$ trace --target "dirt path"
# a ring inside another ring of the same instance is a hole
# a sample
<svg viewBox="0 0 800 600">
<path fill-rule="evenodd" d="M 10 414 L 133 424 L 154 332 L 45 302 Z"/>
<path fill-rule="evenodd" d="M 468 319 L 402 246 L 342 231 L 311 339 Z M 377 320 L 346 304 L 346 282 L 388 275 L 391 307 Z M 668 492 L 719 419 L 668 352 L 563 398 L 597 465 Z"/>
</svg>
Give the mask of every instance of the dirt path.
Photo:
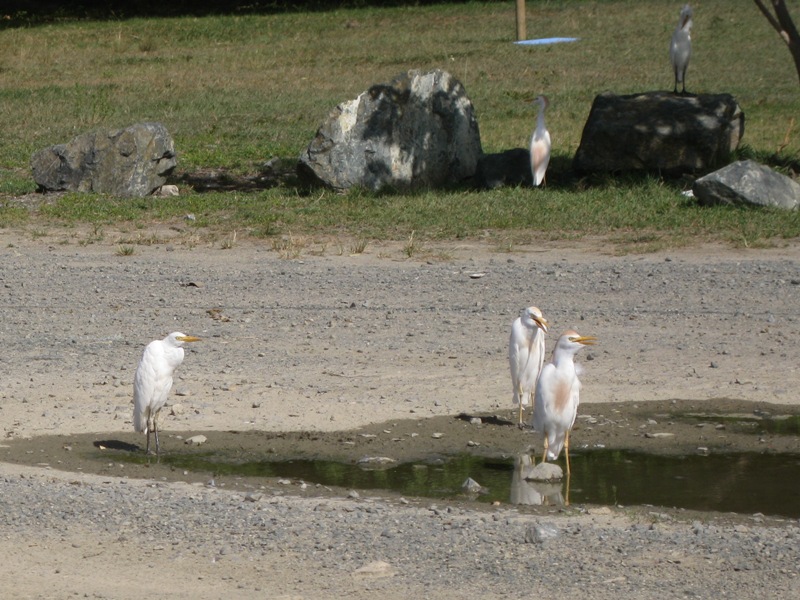
<svg viewBox="0 0 800 600">
<path fill-rule="evenodd" d="M 285 260 L 265 244 L 241 243 L 227 249 L 188 245 L 184 238 L 150 246 L 137 246 L 133 255 L 123 256 L 112 241 L 78 245 L 65 236 L 37 239 L 3 232 L 0 280 L 3 286 L 1 421 L 5 438 L 18 439 L 37 435 L 118 432 L 130 435 L 131 379 L 145 343 L 176 329 L 205 338 L 188 352 L 174 389 L 172 414 L 165 417 L 164 430 L 204 432 L 219 430 L 337 431 L 390 421 L 470 413 L 501 413 L 511 408 L 505 349 L 510 324 L 522 307 L 538 304 L 552 324 L 548 352 L 559 331 L 570 328 L 599 337 L 599 344 L 580 357 L 585 369 L 582 410 L 591 411 L 592 403 L 692 400 L 711 408 L 717 398 L 800 406 L 797 340 L 800 329 L 800 244 L 776 250 L 736 250 L 700 247 L 641 256 L 610 256 L 595 242 L 572 249 L 556 246 L 500 252 L 477 243 L 429 247 L 424 255 L 407 259 L 401 245 L 369 246 L 362 255 L 341 255 L 333 244 L 324 251 Z M 68 589 L 96 593 L 98 597 L 129 597 L 106 585 L 113 554 L 93 558 L 91 573 L 74 564 L 85 585 L 59 587 L 51 557 L 74 561 L 76 537 L 82 550 L 110 534 L 69 523 L 61 542 L 36 542 L 51 535 L 33 528 L 0 541 L 0 556 L 13 556 L 21 542 L 32 559 L 51 569 L 39 588 L 31 578 L 17 581 L 11 597 L 61 597 Z M 796 589 L 796 564 L 782 575 L 780 561 L 764 560 L 758 578 L 777 577 L 779 589 Z M 179 580 L 188 597 L 219 597 L 234 584 L 209 587 L 188 577 Z M 307 583 L 281 586 L 283 597 L 317 597 L 326 588 Z M 154 559 L 146 566 L 157 580 L 169 581 L 170 566 Z M 9 481 L 42 476 L 0 464 Z M 369 589 L 338 585 L 338 593 L 367 598 Z M 433 579 L 423 596 L 450 597 Z M 147 532 L 128 533 L 137 545 L 148 546 Z M 271 555 L 262 560 L 292 563 L 290 555 Z M 652 577 L 667 563 L 656 561 Z M 612 527 L 629 528 L 624 518 Z M 608 578 L 618 577 L 609 563 Z"/>
</svg>

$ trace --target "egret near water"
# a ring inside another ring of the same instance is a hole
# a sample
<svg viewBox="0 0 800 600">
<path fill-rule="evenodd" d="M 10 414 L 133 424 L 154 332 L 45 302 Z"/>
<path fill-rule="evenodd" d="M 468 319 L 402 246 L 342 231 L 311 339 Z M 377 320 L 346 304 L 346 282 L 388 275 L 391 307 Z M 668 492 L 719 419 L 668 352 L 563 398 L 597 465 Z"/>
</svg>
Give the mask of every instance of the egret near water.
<svg viewBox="0 0 800 600">
<path fill-rule="evenodd" d="M 692 24 L 692 9 L 687 3 L 681 10 L 677 26 L 672 36 L 670 46 L 670 59 L 674 74 L 674 93 L 678 94 L 678 84 L 680 83 L 682 87 L 681 94 L 686 94 L 685 81 L 686 72 L 691 55 L 691 36 L 690 32 Z"/>
<path fill-rule="evenodd" d="M 573 330 L 568 330 L 561 335 L 554 349 L 551 362 L 543 367 L 536 386 L 533 419 L 533 428 L 544 436 L 544 451 L 542 460 L 556 461 L 563 447 L 565 451 L 567 474 L 570 475 L 569 447 L 569 436 L 577 415 L 581 383 L 578 377 L 579 371 L 574 362 L 574 355 L 585 346 L 594 344 L 597 339 L 593 336 L 581 336 Z"/>
<path fill-rule="evenodd" d="M 186 335 L 180 332 L 173 332 L 163 339 L 150 342 L 145 348 L 134 377 L 134 399 L 133 422 L 135 431 L 145 433 L 147 437 L 146 454 L 150 454 L 150 432 L 154 432 L 156 451 L 156 456 L 160 454 L 157 416 L 165 404 L 173 383 L 173 374 L 184 358 L 183 344 L 201 340 L 197 337 Z"/>
<path fill-rule="evenodd" d="M 537 187 L 546 182 L 545 179 L 546 172 L 549 164 L 551 151 L 551 137 L 545 122 L 545 112 L 549 104 L 548 98 L 543 95 L 539 95 L 533 102 L 539 106 L 536 127 L 532 135 L 530 143 L 530 160 L 533 185 Z"/>
<path fill-rule="evenodd" d="M 531 404 L 531 397 L 544 362 L 545 352 L 545 335 L 547 331 L 547 321 L 538 307 L 531 306 L 524 309 L 521 314 L 512 324 L 509 342 L 508 354 L 513 390 L 513 404 L 518 406 L 518 426 L 523 427 L 523 412 L 525 407 Z"/>
</svg>

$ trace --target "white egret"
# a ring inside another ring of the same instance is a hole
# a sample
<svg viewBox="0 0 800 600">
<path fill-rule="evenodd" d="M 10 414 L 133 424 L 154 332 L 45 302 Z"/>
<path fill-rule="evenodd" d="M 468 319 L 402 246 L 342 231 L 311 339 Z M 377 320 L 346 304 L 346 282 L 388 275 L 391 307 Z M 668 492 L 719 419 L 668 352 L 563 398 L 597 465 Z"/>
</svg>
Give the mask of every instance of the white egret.
<svg viewBox="0 0 800 600">
<path fill-rule="evenodd" d="M 544 361 L 545 351 L 545 335 L 547 331 L 547 322 L 538 307 L 530 306 L 523 310 L 518 318 L 513 322 L 510 335 L 508 352 L 513 391 L 513 404 L 519 406 L 519 425 L 523 426 L 523 415 L 524 407 L 529 405 Z"/>
<path fill-rule="evenodd" d="M 136 371 L 134 379 L 134 399 L 133 422 L 135 431 L 145 433 L 147 437 L 146 453 L 150 454 L 150 432 L 154 432 L 157 457 L 160 451 L 157 417 L 160 410 L 165 404 L 173 382 L 174 371 L 182 363 L 184 356 L 183 343 L 200 341 L 200 338 L 186 335 L 180 332 L 173 332 L 163 339 L 150 342 L 145 349 Z"/>
<path fill-rule="evenodd" d="M 533 420 L 533 428 L 544 436 L 544 451 L 542 460 L 556 460 L 564 447 L 568 474 L 570 474 L 569 449 L 569 436 L 577 415 L 581 385 L 574 359 L 575 354 L 585 346 L 595 344 L 595 336 L 581 336 L 574 331 L 570 330 L 563 333 L 559 339 L 553 352 L 552 361 L 543 367 L 536 387 Z"/>
<path fill-rule="evenodd" d="M 540 95 L 533 101 L 539 105 L 539 110 L 537 116 L 537 124 L 531 138 L 530 147 L 530 159 L 533 185 L 538 187 L 540 184 L 545 183 L 545 177 L 550 159 L 551 147 L 551 138 L 545 123 L 545 113 L 546 109 L 549 105 L 549 101 L 546 96 Z"/>
<path fill-rule="evenodd" d="M 680 83 L 682 87 L 681 94 L 685 94 L 685 76 L 691 54 L 691 38 L 690 31 L 692 24 L 692 9 L 687 3 L 682 9 L 680 13 L 678 24 L 672 36 L 670 46 L 670 59 L 674 73 L 674 93 L 677 93 L 678 84 Z"/>
</svg>

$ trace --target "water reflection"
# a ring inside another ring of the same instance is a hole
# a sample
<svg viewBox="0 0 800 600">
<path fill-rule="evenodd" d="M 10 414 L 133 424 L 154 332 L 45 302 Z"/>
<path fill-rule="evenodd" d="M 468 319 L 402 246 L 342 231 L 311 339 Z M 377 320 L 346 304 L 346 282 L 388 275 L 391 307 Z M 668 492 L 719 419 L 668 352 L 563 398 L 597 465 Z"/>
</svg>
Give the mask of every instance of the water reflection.
<svg viewBox="0 0 800 600">
<path fill-rule="evenodd" d="M 487 491 L 475 497 L 477 502 L 558 505 L 581 503 L 613 505 L 655 505 L 700 510 L 730 511 L 749 514 L 758 512 L 795 518 L 800 516 L 800 455 L 742 453 L 678 456 L 664 456 L 620 450 L 593 450 L 572 453 L 572 477 L 561 482 L 549 484 L 527 481 L 524 476 L 533 465 L 530 457 L 485 457 L 466 454 L 438 458 L 434 460 L 400 464 L 381 470 L 364 470 L 357 465 L 319 460 L 270 460 L 244 461 L 238 454 L 169 454 L 161 460 L 174 469 L 206 473 L 215 477 L 277 477 L 359 490 L 390 490 L 401 494 L 433 498 L 466 498 L 461 486 L 468 477 L 476 481 Z M 141 454 L 115 450 L 115 460 L 135 462 L 144 460 Z M 110 450 L 98 451 L 97 459 L 107 463 Z"/>
<path fill-rule="evenodd" d="M 530 505 L 545 505 L 562 506 L 568 504 L 568 483 L 566 499 L 562 491 L 562 482 L 549 482 L 535 481 L 527 479 L 534 467 L 531 457 L 527 454 L 520 454 L 515 457 L 510 490 L 510 500 L 511 504 Z"/>
</svg>

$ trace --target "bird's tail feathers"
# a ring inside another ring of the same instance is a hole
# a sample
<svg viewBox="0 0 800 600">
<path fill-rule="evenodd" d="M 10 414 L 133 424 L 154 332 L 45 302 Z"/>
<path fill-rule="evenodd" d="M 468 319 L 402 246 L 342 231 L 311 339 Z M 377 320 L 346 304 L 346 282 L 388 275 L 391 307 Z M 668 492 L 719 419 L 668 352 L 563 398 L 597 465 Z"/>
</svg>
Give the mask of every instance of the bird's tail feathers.
<svg viewBox="0 0 800 600">
<path fill-rule="evenodd" d="M 136 432 L 144 433 L 148 433 L 148 416 L 145 411 L 139 411 L 134 408 L 133 418 L 133 422 L 134 428 Z"/>
<path fill-rule="evenodd" d="M 557 460 L 563 448 L 565 440 L 563 436 L 559 436 L 559 440 L 554 436 L 548 440 L 548 444 L 547 457 L 548 461 L 553 461 Z"/>
</svg>

